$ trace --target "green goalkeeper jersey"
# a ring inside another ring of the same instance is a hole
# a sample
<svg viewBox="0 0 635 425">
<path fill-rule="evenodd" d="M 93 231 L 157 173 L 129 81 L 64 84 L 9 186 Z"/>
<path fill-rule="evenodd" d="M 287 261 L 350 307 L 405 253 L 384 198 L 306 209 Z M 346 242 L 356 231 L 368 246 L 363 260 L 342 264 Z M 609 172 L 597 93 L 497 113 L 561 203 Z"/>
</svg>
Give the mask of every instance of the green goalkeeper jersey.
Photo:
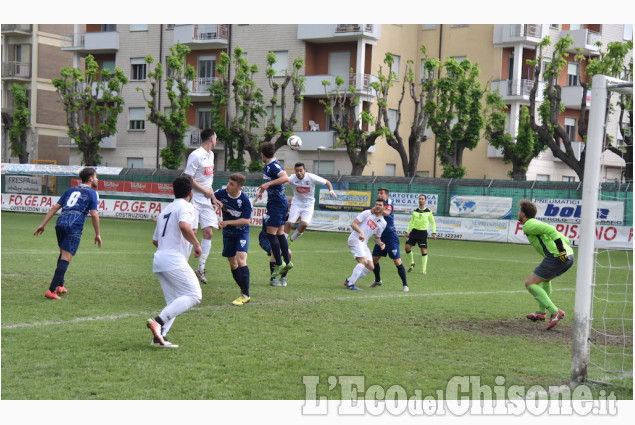
<svg viewBox="0 0 635 425">
<path fill-rule="evenodd" d="M 432 233 L 436 233 L 436 224 L 433 215 L 432 211 L 428 208 L 423 209 L 417 208 L 412 213 L 411 219 L 409 225 L 407 229 L 407 233 L 410 233 L 413 228 L 417 230 L 428 230 L 431 224 Z"/>
<path fill-rule="evenodd" d="M 543 258 L 547 256 L 558 257 L 559 255 L 559 251 L 554 241 L 557 239 L 561 239 L 567 255 L 573 255 L 573 251 L 570 245 L 570 240 L 557 231 L 555 227 L 549 224 L 533 218 L 527 220 L 523 226 L 523 231 L 526 235 L 530 243 Z"/>
</svg>

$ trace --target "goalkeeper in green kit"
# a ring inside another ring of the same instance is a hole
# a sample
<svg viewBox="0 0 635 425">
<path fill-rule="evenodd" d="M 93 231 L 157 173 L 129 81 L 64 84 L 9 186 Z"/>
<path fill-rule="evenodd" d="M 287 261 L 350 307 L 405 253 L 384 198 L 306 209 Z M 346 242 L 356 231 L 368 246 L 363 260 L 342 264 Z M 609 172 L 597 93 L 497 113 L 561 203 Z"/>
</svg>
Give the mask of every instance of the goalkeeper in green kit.
<svg viewBox="0 0 635 425">
<path fill-rule="evenodd" d="M 407 272 L 411 272 L 415 266 L 414 258 L 411 249 L 413 245 L 418 244 L 421 250 L 422 258 L 422 269 L 421 274 L 427 274 L 426 270 L 427 264 L 427 240 L 429 227 L 431 227 L 433 237 L 436 241 L 436 224 L 431 210 L 425 206 L 427 200 L 426 195 L 421 194 L 418 199 L 419 203 L 419 208 L 415 209 L 412 213 L 411 219 L 406 232 L 404 235 L 407 239 L 405 246 L 406 253 L 410 266 Z"/>
<path fill-rule="evenodd" d="M 569 239 L 560 233 L 551 225 L 535 219 L 537 212 L 537 206 L 528 200 L 521 200 L 519 206 L 518 221 L 523 224 L 523 231 L 526 235 L 530 243 L 544 259 L 534 270 L 526 280 L 525 285 L 530 294 L 538 301 L 538 309 L 535 313 L 527 314 L 527 318 L 533 321 L 542 321 L 546 319 L 546 310 L 551 314 L 547 330 L 552 328 L 566 315 L 564 311 L 555 306 L 550 298 L 551 290 L 551 280 L 569 270 L 574 262 L 573 252 Z"/>
</svg>

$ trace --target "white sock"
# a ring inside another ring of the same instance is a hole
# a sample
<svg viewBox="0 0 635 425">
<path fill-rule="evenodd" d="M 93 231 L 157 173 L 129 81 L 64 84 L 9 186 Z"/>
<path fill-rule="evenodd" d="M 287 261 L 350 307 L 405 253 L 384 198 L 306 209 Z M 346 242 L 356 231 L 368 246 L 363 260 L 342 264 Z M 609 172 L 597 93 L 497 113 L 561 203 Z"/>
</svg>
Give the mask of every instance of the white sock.
<svg viewBox="0 0 635 425">
<path fill-rule="evenodd" d="M 366 275 L 368 271 L 368 270 L 363 264 L 359 263 L 357 263 L 359 264 L 355 267 L 351 276 L 349 279 L 349 285 L 353 285 L 358 279 Z M 363 272 L 366 271 L 366 273 Z"/>
<path fill-rule="evenodd" d="M 159 315 L 159 316 L 164 323 L 163 327 L 163 331 L 166 335 L 175 318 L 186 311 L 195 306 L 200 302 L 198 298 L 194 296 L 182 296 L 177 298 L 164 308 Z"/>
<path fill-rule="evenodd" d="M 289 234 L 287 233 L 283 233 L 283 234 L 287 240 L 289 238 Z"/>
<path fill-rule="evenodd" d="M 200 268 L 204 269 L 206 260 L 211 250 L 212 243 L 211 239 L 202 239 L 201 243 L 202 253 L 200 257 L 199 258 L 199 268 Z"/>
<path fill-rule="evenodd" d="M 291 237 L 291 241 L 294 241 L 302 235 L 304 233 L 299 232 L 299 231 L 297 228 Z"/>
</svg>

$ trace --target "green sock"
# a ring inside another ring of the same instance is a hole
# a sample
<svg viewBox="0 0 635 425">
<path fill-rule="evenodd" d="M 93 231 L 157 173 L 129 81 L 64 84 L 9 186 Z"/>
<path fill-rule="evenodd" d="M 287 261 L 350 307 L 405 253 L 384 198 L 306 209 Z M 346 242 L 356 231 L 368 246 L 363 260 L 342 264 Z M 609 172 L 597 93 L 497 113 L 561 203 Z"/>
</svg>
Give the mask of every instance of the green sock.
<svg viewBox="0 0 635 425">
<path fill-rule="evenodd" d="M 414 264 L 414 260 L 413 253 L 411 250 L 410 252 L 406 253 L 408 258 L 409 264 L 410 265 Z"/>
<path fill-rule="evenodd" d="M 536 284 L 532 284 L 527 287 L 527 289 L 534 298 L 538 301 L 539 305 L 544 305 L 550 314 L 557 314 L 558 309 L 553 303 L 547 294 L 547 293 L 543 288 Z"/>
<path fill-rule="evenodd" d="M 426 271 L 428 258 L 427 253 L 426 255 L 422 255 L 422 271 Z"/>
<path fill-rule="evenodd" d="M 550 297 L 552 290 L 551 282 L 550 281 L 548 282 L 542 282 L 541 285 L 548 297 Z M 546 313 L 547 309 L 547 307 L 539 301 L 538 304 L 539 306 L 537 311 L 541 313 Z"/>
</svg>

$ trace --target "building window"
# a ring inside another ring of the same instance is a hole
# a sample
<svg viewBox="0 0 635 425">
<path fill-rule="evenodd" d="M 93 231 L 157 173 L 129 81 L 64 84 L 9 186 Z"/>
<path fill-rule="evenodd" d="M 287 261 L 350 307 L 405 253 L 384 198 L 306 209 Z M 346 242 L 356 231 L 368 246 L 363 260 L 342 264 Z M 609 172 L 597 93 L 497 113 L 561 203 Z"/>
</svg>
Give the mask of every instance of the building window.
<svg viewBox="0 0 635 425">
<path fill-rule="evenodd" d="M 562 176 L 562 181 L 565 182 L 575 182 L 575 177 L 573 176 Z"/>
<path fill-rule="evenodd" d="M 143 158 L 133 157 L 128 157 L 127 160 L 127 167 L 130 168 L 143 168 Z"/>
<path fill-rule="evenodd" d="M 146 24 L 131 24 L 130 26 L 130 30 L 133 31 L 147 31 L 148 27 L 148 25 Z"/>
<path fill-rule="evenodd" d="M 129 110 L 129 130 L 145 130 L 145 107 L 138 107 L 132 108 L 132 106 Z"/>
<path fill-rule="evenodd" d="M 199 93 L 204 93 L 208 92 L 214 82 L 216 63 L 216 55 L 202 55 L 198 57 L 198 79 L 195 86 L 194 92 Z"/>
<path fill-rule="evenodd" d="M 144 58 L 131 58 L 131 80 L 138 81 L 146 79 L 146 64 Z"/>
<path fill-rule="evenodd" d="M 174 29 L 175 25 L 176 24 L 166 24 L 166 29 L 170 30 Z"/>
<path fill-rule="evenodd" d="M 461 63 L 463 61 L 467 59 L 467 56 L 453 56 L 451 57 L 457 61 L 457 62 Z"/>
<path fill-rule="evenodd" d="M 434 78 L 434 71 L 430 71 L 425 69 L 425 65 L 426 59 L 422 59 L 421 62 L 420 75 L 422 83 L 423 82 Z"/>
<path fill-rule="evenodd" d="M 538 181 L 550 181 L 550 177 L 549 175 L 541 174 L 537 174 L 535 180 Z"/>
<path fill-rule="evenodd" d="M 212 127 L 211 122 L 211 108 L 197 108 L 197 119 L 196 126 L 201 130 Z"/>
<path fill-rule="evenodd" d="M 550 26 L 550 28 L 557 29 L 561 28 L 560 27 L 560 24 L 549 24 Z"/>
<path fill-rule="evenodd" d="M 576 119 L 572 118 L 565 117 L 564 126 L 565 133 L 567 134 L 571 142 L 572 141 L 576 141 Z"/>
<path fill-rule="evenodd" d="M 116 24 L 102 24 L 101 27 L 101 31 L 104 32 L 115 32 L 116 30 Z"/>
<path fill-rule="evenodd" d="M 568 63 L 567 71 L 568 77 L 568 86 L 578 86 L 579 81 L 578 72 L 579 67 L 578 64 L 572 63 Z"/>
<path fill-rule="evenodd" d="M 272 64 L 272 68 L 275 72 L 274 76 L 285 76 L 288 66 L 288 51 L 273 51 L 276 57 L 276 63 Z"/>
<path fill-rule="evenodd" d="M 470 25 L 466 24 L 451 24 L 451 27 L 457 28 L 462 27 L 467 27 Z"/>
<path fill-rule="evenodd" d="M 422 24 L 422 30 L 432 30 L 436 29 L 436 24 Z"/>
<path fill-rule="evenodd" d="M 389 128 L 391 132 L 394 132 L 396 128 L 397 120 L 397 110 L 395 109 L 388 109 Z"/>
<path fill-rule="evenodd" d="M 387 164 L 389 163 L 385 164 L 385 176 L 395 176 L 396 169 L 396 165 L 394 164 Z"/>
<path fill-rule="evenodd" d="M 549 59 L 543 59 L 542 64 L 542 79 L 543 81 L 547 81 L 549 76 L 548 73 L 551 60 Z"/>
<path fill-rule="evenodd" d="M 330 175 L 335 174 L 334 167 L 334 161 L 332 160 L 321 160 L 318 162 L 319 161 L 314 161 L 315 170 L 315 174 L 324 175 Z"/>
<path fill-rule="evenodd" d="M 624 26 L 624 30 L 623 39 L 626 40 L 632 40 L 633 38 L 633 25 L 631 24 L 625 24 Z"/>
<path fill-rule="evenodd" d="M 279 128 L 281 128 L 282 120 L 282 107 L 280 106 L 276 106 L 275 113 L 275 125 Z M 267 114 L 265 118 L 266 119 L 268 123 L 268 121 L 271 116 L 272 108 L 271 106 L 267 106 Z"/>
<path fill-rule="evenodd" d="M 391 74 L 393 71 L 395 74 L 394 80 L 399 80 L 400 70 L 400 65 L 401 57 L 398 55 L 393 55 L 394 61 L 391 67 Z"/>
</svg>

